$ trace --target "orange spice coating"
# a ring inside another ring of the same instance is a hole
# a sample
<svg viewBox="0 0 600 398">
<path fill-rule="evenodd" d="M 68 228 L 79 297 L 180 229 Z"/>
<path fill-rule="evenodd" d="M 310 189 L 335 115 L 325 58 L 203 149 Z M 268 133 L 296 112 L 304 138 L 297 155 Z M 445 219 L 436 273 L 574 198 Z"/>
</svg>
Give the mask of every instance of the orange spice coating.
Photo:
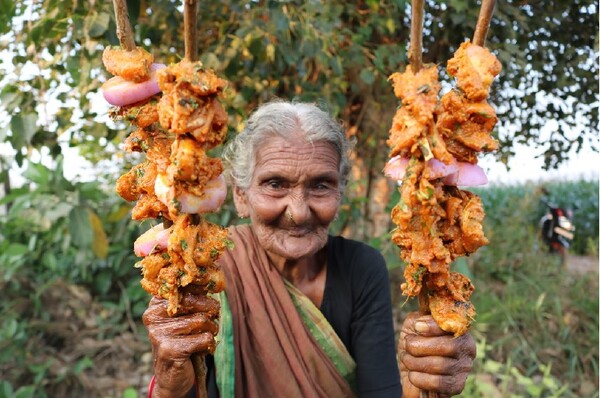
<svg viewBox="0 0 600 398">
<path fill-rule="evenodd" d="M 123 79 L 135 82 L 147 81 L 150 77 L 150 67 L 154 60 L 154 56 L 142 48 L 138 47 L 131 51 L 124 50 L 120 47 L 108 47 L 103 51 L 102 60 L 104 65 L 111 74 L 122 77 Z"/>
<path fill-rule="evenodd" d="M 406 296 L 426 295 L 430 312 L 440 327 L 458 336 L 466 333 L 475 316 L 475 310 L 469 299 L 475 287 L 466 276 L 450 271 L 450 263 L 459 257 L 468 255 L 489 242 L 484 235 L 482 225 L 485 215 L 481 200 L 477 195 L 443 183 L 443 179 L 435 178 L 428 160 L 434 158 L 446 164 L 460 162 L 477 163 L 477 153 L 498 149 L 498 141 L 490 135 L 497 121 L 496 112 L 486 101 L 491 83 L 501 70 L 501 65 L 487 49 L 472 45 L 467 41 L 461 45 L 454 57 L 448 63 L 448 73 L 456 79 L 456 88 L 438 98 L 439 86 L 436 66 L 426 67 L 415 74 L 409 65 L 404 72 L 393 74 L 390 78 L 393 82 L 395 94 L 402 102 L 394 117 L 387 142 L 390 149 L 390 157 L 401 156 L 410 159 L 400 189 L 400 201 L 392 210 L 391 219 L 397 226 L 391 238 L 401 250 L 401 258 L 406 262 L 405 281 L 401 287 Z"/>
</svg>

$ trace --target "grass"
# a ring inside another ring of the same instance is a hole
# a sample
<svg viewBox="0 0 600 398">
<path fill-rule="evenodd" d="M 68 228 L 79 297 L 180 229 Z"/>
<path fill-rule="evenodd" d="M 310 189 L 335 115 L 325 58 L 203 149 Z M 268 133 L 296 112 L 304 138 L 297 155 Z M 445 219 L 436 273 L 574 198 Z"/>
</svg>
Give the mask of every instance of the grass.
<svg viewBox="0 0 600 398">
<path fill-rule="evenodd" d="M 543 211 L 540 186 L 491 187 L 477 192 L 483 198 L 487 215 L 484 228 L 491 243 L 467 259 L 468 271 L 476 288 L 472 300 L 478 313 L 472 332 L 478 344 L 478 353 L 473 372 L 461 397 L 598 397 L 598 273 L 583 275 L 569 273 L 562 264 L 560 257 L 548 254 L 538 238 L 537 223 Z M 598 226 L 598 182 L 575 182 L 556 183 L 546 187 L 564 201 L 577 197 L 579 210 L 584 210 L 575 224 L 587 223 L 578 232 L 592 231 L 590 236 L 581 236 L 581 242 L 574 248 L 593 248 L 589 254 L 597 257 Z M 399 307 L 401 299 L 395 296 Z"/>
</svg>

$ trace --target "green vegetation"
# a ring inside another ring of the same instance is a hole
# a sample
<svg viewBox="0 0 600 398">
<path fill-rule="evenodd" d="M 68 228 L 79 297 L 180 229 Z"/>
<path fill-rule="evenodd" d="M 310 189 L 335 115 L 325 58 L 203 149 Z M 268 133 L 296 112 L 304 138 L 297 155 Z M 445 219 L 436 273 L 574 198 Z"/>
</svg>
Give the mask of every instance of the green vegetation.
<svg viewBox="0 0 600 398">
<path fill-rule="evenodd" d="M 149 346 L 140 318 L 149 298 L 139 285 L 140 278 L 131 249 L 134 240 L 147 226 L 128 219 L 129 206 L 112 194 L 112 183 L 72 183 L 39 164 L 26 173 L 36 183 L 0 200 L 1 205 L 11 204 L 9 212 L 0 217 L 0 289 L 3 293 L 0 311 L 0 397 L 93 396 L 135 397 L 135 391 L 143 391 L 151 373 L 148 355 Z M 473 298 L 478 314 L 473 333 L 478 343 L 478 360 L 462 397 L 597 397 L 598 351 L 598 273 L 593 271 L 582 275 L 564 270 L 559 258 L 546 252 L 537 236 L 537 222 L 542 209 L 539 185 L 491 187 L 478 191 L 486 205 L 486 232 L 492 243 L 456 266 L 473 277 L 476 288 Z M 545 184 L 548 191 L 564 196 L 568 191 L 580 200 L 578 236 L 592 252 L 580 252 L 597 258 L 598 230 L 598 180 Z M 373 240 L 389 257 L 398 316 L 414 308 L 415 303 L 397 294 L 402 272 L 386 235 Z M 228 222 L 233 214 L 228 204 L 215 222 Z M 353 216 L 350 210 L 339 218 Z M 104 234 L 97 227 L 97 221 L 103 226 Z M 597 228 L 584 228 L 588 224 Z"/>
<path fill-rule="evenodd" d="M 148 299 L 139 284 L 131 243 L 151 225 L 129 220 L 130 206 L 114 194 L 115 177 L 137 160 L 121 153 L 120 146 L 129 131 L 126 126 L 108 121 L 104 108 L 99 108 L 98 89 L 108 77 L 100 59 L 105 46 L 117 45 L 112 2 L 87 0 L 0 1 L 0 184 L 0 286 L 0 397 L 92 396 L 136 397 L 148 381 L 151 365 L 145 333 L 139 321 Z M 356 138 L 355 181 L 333 229 L 377 246 L 388 259 L 400 314 L 413 306 L 397 293 L 402 271 L 396 250 L 386 233 L 386 203 L 395 204 L 398 196 L 382 194 L 381 170 L 386 159 L 385 141 L 397 103 L 387 77 L 406 66 L 410 1 L 206 1 L 200 6 L 198 46 L 203 64 L 231 82 L 222 101 L 229 114 L 230 135 L 241 129 L 249 111 L 269 99 L 277 97 L 324 102 Z M 480 344 L 478 369 L 464 396 L 493 396 L 493 389 L 519 396 L 593 396 L 598 387 L 597 276 L 572 276 L 561 269 L 557 258 L 546 253 L 537 238 L 537 223 L 544 209 L 539 202 L 539 186 L 492 187 L 481 191 L 488 215 L 486 229 L 493 243 L 457 266 L 472 275 L 477 288 L 474 298 L 479 314 L 474 330 Z M 597 35 L 589 27 L 597 24 L 597 0 L 507 1 L 498 2 L 486 42 L 505 66 L 489 97 L 501 120 L 494 133 L 502 147 L 494 155 L 506 164 L 515 143 L 530 145 L 543 152 L 546 167 L 559 166 L 565 156 L 586 146 L 597 149 L 598 91 Z M 183 53 L 181 1 L 127 0 L 137 45 L 148 49 L 161 63 L 177 62 Z M 425 14 L 424 61 L 443 65 L 460 43 L 472 35 L 481 2 L 473 0 L 427 0 Z M 598 256 L 598 181 L 547 184 L 552 201 L 576 204 L 574 253 Z M 63 152 L 74 149 L 93 164 L 92 182 L 72 182 L 63 177 Z M 210 219 L 224 225 L 237 221 L 230 203 Z M 25 170 L 23 185 L 10 179 L 16 166 Z M 550 137 L 540 133 L 554 124 Z"/>
<path fill-rule="evenodd" d="M 464 396 L 492 396 L 483 389 L 494 383 L 502 396 L 545 397 L 598 397 L 598 270 L 582 274 L 561 263 L 560 257 L 549 254 L 538 238 L 537 223 L 544 209 L 540 202 L 541 186 L 526 185 L 507 187 L 492 187 L 479 192 L 486 206 L 486 231 L 492 243 L 468 260 L 477 290 L 472 299 L 479 313 L 473 332 L 480 344 L 478 367 L 473 382 Z M 588 254 L 598 262 L 598 182 L 580 181 L 574 182 L 548 183 L 544 185 L 553 200 L 563 205 L 577 204 L 577 237 L 571 254 Z"/>
</svg>

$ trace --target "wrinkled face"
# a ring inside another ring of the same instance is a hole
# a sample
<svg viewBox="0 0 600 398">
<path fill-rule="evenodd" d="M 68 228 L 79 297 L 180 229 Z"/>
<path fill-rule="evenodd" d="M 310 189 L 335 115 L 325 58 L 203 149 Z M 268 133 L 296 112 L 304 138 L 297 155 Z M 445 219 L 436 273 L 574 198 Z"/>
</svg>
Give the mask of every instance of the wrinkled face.
<svg viewBox="0 0 600 398">
<path fill-rule="evenodd" d="M 339 167 L 340 159 L 331 143 L 323 142 L 309 143 L 302 139 L 286 140 L 280 137 L 272 137 L 258 150 L 254 172 L 250 186 L 245 191 L 240 188 L 234 189 L 234 200 L 239 214 L 250 217 L 260 243 L 267 251 L 287 259 L 295 260 L 312 255 L 325 246 L 327 239 L 328 227 L 336 215 L 341 201 Z"/>
</svg>

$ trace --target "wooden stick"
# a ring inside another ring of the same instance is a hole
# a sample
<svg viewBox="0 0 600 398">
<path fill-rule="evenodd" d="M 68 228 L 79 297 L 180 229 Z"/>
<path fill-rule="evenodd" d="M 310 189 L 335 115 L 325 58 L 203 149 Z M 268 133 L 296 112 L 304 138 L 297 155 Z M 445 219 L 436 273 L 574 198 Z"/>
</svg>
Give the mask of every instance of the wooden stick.
<svg viewBox="0 0 600 398">
<path fill-rule="evenodd" d="M 484 47 L 486 38 L 495 6 L 495 0 L 482 0 L 480 11 L 473 38 L 473 44 Z"/>
<path fill-rule="evenodd" d="M 208 398 L 208 394 L 206 386 L 206 374 L 207 372 L 205 360 L 205 356 L 203 355 L 194 354 L 191 358 L 196 378 L 198 398 Z"/>
<path fill-rule="evenodd" d="M 422 53 L 423 43 L 422 39 L 423 33 L 423 18 L 424 0 L 413 0 L 411 6 L 411 21 L 410 42 L 410 46 L 408 54 L 408 57 L 413 73 L 417 73 L 422 67 Z"/>
<path fill-rule="evenodd" d="M 185 34 L 184 38 L 185 50 L 185 58 L 192 63 L 198 59 L 198 51 L 197 28 L 197 22 L 198 0 L 184 0 L 184 30 Z"/>
<path fill-rule="evenodd" d="M 126 0 L 113 0 L 113 3 L 117 28 L 116 33 L 121 45 L 121 47 L 127 51 L 132 51 L 136 49 L 133 31 L 129 20 L 128 11 L 127 7 Z"/>
<path fill-rule="evenodd" d="M 413 73 L 416 74 L 422 67 L 423 37 L 423 22 L 424 0 L 413 0 L 411 4 L 411 20 L 410 45 L 408 57 Z M 419 303 L 419 313 L 422 315 L 430 314 L 428 294 L 425 285 L 425 278 L 423 278 L 421 291 L 418 297 Z M 438 393 L 426 391 L 420 391 L 420 398 L 438 398 Z"/>
<path fill-rule="evenodd" d="M 187 61 L 193 62 L 197 61 L 198 57 L 197 23 L 198 4 L 198 0 L 184 0 L 184 38 L 185 54 L 184 56 Z M 206 386 L 206 372 L 207 372 L 204 355 L 194 354 L 191 358 L 195 374 L 197 386 L 198 398 L 207 398 L 208 394 Z"/>
</svg>

